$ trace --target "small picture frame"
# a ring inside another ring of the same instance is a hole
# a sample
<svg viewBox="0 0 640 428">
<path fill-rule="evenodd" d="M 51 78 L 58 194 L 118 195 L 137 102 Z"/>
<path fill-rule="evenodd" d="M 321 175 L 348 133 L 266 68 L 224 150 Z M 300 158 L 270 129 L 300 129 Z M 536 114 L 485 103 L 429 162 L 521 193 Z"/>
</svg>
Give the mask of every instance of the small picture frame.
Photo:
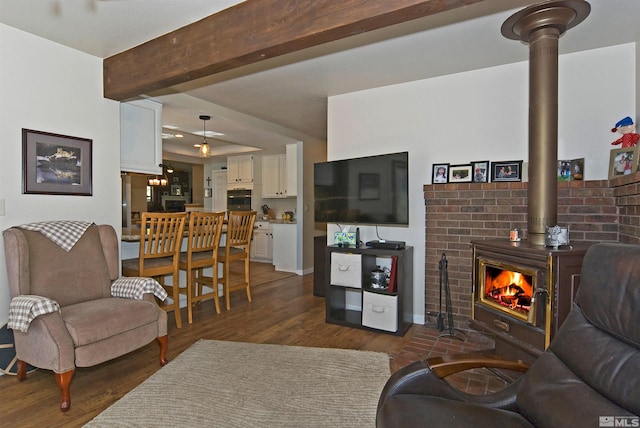
<svg viewBox="0 0 640 428">
<path fill-rule="evenodd" d="M 584 180 L 584 163 L 585 159 L 583 158 L 578 158 L 580 159 L 575 159 L 571 160 L 571 180 Z"/>
<path fill-rule="evenodd" d="M 521 181 L 522 169 L 522 159 L 517 161 L 509 161 L 491 162 L 491 182 L 517 182 Z"/>
<path fill-rule="evenodd" d="M 558 160 L 557 165 L 557 180 L 560 182 L 567 181 L 571 181 L 571 160 Z"/>
<path fill-rule="evenodd" d="M 472 181 L 476 183 L 485 183 L 489 181 L 489 166 L 490 164 L 488 160 L 484 161 L 475 161 L 471 162 L 473 177 Z"/>
<path fill-rule="evenodd" d="M 580 159 L 566 160 L 558 160 L 558 170 L 557 177 L 560 182 L 564 181 L 583 180 L 584 178 L 584 158 L 578 158 Z"/>
<path fill-rule="evenodd" d="M 450 165 L 449 170 L 449 183 L 455 183 L 472 182 L 472 168 L 471 164 L 461 164 L 457 165 Z"/>
<path fill-rule="evenodd" d="M 23 155 L 23 194 L 71 195 L 92 196 L 92 140 L 88 139 L 26 129 L 22 129 Z"/>
<path fill-rule="evenodd" d="M 204 188 L 204 197 L 207 198 L 211 198 L 212 196 L 212 188 Z"/>
<path fill-rule="evenodd" d="M 449 171 L 449 163 L 441 163 L 439 164 L 433 164 L 432 175 L 432 184 L 441 184 L 448 183 Z"/>
<path fill-rule="evenodd" d="M 612 149 L 610 153 L 610 158 L 609 179 L 615 178 L 630 174 L 638 170 L 638 152 L 639 146 L 632 147 Z"/>
</svg>

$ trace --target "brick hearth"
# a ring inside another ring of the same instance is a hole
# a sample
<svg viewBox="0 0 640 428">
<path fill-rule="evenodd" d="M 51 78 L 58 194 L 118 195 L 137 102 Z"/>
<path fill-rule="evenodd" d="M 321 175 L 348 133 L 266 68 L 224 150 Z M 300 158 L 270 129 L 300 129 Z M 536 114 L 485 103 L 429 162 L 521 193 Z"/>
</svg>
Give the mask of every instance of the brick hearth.
<svg viewBox="0 0 640 428">
<path fill-rule="evenodd" d="M 439 311 L 439 263 L 442 253 L 446 253 L 453 314 L 457 327 L 466 328 L 471 315 L 471 286 L 472 254 L 470 242 L 474 240 L 508 238 L 510 229 L 516 227 L 526 234 L 527 222 L 527 183 L 517 182 L 502 182 L 498 183 L 470 183 L 423 185 L 426 210 L 425 310 L 426 314 Z M 610 180 L 558 182 L 558 225 L 569 226 L 571 242 L 595 243 L 609 241 L 640 244 L 640 171 L 631 175 Z"/>
</svg>

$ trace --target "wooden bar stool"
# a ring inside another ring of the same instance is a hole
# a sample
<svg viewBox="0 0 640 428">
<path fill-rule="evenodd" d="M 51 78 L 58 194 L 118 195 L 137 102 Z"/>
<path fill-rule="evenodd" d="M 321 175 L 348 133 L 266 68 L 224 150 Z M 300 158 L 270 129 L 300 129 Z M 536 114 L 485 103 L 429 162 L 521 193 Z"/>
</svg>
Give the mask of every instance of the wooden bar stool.
<svg viewBox="0 0 640 428">
<path fill-rule="evenodd" d="M 192 324 L 192 305 L 197 302 L 213 298 L 215 306 L 216 313 L 220 313 L 220 306 L 218 294 L 218 283 L 212 279 L 218 277 L 218 249 L 225 216 L 225 212 L 189 212 L 189 225 L 187 251 L 181 252 L 179 262 L 179 269 L 187 272 L 187 294 L 188 322 Z M 203 274 L 205 268 L 212 268 L 212 276 L 208 277 Z M 203 284 L 212 287 L 212 292 L 203 293 Z"/>
<path fill-rule="evenodd" d="M 230 292 L 238 290 L 245 289 L 249 303 L 252 301 L 250 289 L 250 261 L 249 257 L 251 241 L 256 214 L 256 211 L 230 211 L 228 220 L 225 247 L 218 249 L 218 261 L 223 264 L 223 277 L 219 279 L 224 285 L 224 292 L 227 310 L 230 310 Z M 244 277 L 242 282 L 231 285 L 230 280 L 230 263 L 234 261 L 244 261 Z"/>
<path fill-rule="evenodd" d="M 141 230 L 139 258 L 122 260 L 122 276 L 153 277 L 166 289 L 172 299 L 172 303 L 159 305 L 166 311 L 174 310 L 177 328 L 182 328 L 179 299 L 180 290 L 179 281 L 179 259 L 187 213 L 155 213 L 143 212 L 141 222 Z M 164 285 L 164 277 L 172 274 L 172 286 Z"/>
</svg>

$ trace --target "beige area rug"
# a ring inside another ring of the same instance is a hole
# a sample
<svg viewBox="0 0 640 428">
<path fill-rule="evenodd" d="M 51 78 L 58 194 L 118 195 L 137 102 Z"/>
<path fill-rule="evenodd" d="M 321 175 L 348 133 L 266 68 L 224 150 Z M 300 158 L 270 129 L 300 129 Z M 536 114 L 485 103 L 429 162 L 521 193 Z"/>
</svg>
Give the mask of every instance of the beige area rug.
<svg viewBox="0 0 640 428">
<path fill-rule="evenodd" d="M 376 352 L 205 340 L 201 339 L 87 424 L 86 427 L 262 427 L 374 427 L 377 401 L 390 372 L 388 355 Z"/>
</svg>

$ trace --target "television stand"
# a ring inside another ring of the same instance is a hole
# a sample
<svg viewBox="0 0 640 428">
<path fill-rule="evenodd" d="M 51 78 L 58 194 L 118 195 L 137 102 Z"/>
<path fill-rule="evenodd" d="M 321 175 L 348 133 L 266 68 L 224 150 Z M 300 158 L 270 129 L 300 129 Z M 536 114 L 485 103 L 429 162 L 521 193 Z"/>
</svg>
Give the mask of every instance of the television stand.
<svg viewBox="0 0 640 428">
<path fill-rule="evenodd" d="M 383 249 L 330 246 L 326 246 L 325 259 L 325 290 L 326 322 L 329 323 L 403 336 L 413 323 L 413 247 L 409 246 L 401 249 Z M 372 281 L 372 273 L 379 266 L 387 266 L 395 259 L 395 284 L 386 288 L 376 288 Z"/>
</svg>

